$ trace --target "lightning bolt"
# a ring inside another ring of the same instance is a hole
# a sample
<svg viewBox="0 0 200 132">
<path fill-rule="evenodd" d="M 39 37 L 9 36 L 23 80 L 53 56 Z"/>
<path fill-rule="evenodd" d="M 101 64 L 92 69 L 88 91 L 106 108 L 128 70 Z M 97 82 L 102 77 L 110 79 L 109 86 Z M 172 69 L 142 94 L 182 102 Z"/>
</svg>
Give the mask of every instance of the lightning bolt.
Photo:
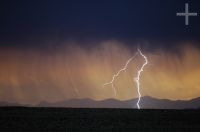
<svg viewBox="0 0 200 132">
<path fill-rule="evenodd" d="M 114 92 L 115 98 L 117 96 L 117 92 L 115 87 L 114 86 L 114 82 L 117 76 L 118 77 L 119 76 L 121 72 L 126 70 L 128 66 L 129 63 L 135 58 L 138 53 L 138 52 L 128 60 L 122 69 L 121 69 L 115 74 L 113 76 L 111 81 L 107 83 L 103 84 L 103 87 L 107 86 L 105 85 L 110 85 L 111 83 L 112 87 L 112 88 Z"/>
<path fill-rule="evenodd" d="M 140 80 L 141 74 L 143 71 L 144 67 L 148 64 L 148 60 L 146 56 L 139 50 L 141 49 L 138 49 L 139 54 L 144 58 L 145 62 L 137 73 L 138 73 L 136 78 L 134 79 L 137 85 L 138 99 L 137 104 L 137 108 L 140 109 L 140 101 L 141 97 L 140 88 Z"/>
<path fill-rule="evenodd" d="M 103 86 L 104 88 L 106 85 L 110 85 L 110 83 L 114 92 L 115 97 L 117 96 L 117 92 L 115 87 L 114 86 L 114 82 L 117 76 L 118 77 L 122 71 L 126 71 L 127 68 L 129 63 L 139 54 L 143 57 L 145 61 L 141 68 L 139 69 L 137 73 L 137 77 L 133 79 L 135 80 L 133 81 L 135 81 L 137 85 L 136 84 L 137 88 L 138 97 L 137 104 L 137 108 L 140 109 L 140 102 L 141 98 L 140 87 L 140 80 L 141 74 L 144 69 L 144 67 L 148 64 L 148 60 L 146 56 L 142 53 L 140 49 L 137 50 L 139 51 L 135 53 L 135 55 L 130 58 L 126 63 L 123 68 L 119 70 L 116 74 L 114 74 L 111 81 L 107 83 L 104 83 Z"/>
</svg>

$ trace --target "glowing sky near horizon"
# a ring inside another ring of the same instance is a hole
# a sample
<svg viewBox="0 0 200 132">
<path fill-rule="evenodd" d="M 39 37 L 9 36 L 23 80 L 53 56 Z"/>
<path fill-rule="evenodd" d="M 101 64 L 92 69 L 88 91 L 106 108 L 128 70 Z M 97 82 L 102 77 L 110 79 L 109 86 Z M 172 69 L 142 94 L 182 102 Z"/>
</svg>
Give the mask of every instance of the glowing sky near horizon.
<svg viewBox="0 0 200 132">
<path fill-rule="evenodd" d="M 44 101 L 54 102 L 74 98 L 89 98 L 97 100 L 101 100 L 109 98 L 115 98 L 121 100 L 126 100 L 138 97 L 137 96 L 137 90 L 135 85 L 132 80 L 132 76 L 137 74 L 137 70 L 142 65 L 144 60 L 140 56 L 136 57 L 134 61 L 130 63 L 126 72 L 120 74 L 120 77 L 116 78 L 115 85 L 118 94 L 116 98 L 113 92 L 112 87 L 108 86 L 102 89 L 102 84 L 109 81 L 112 77 L 136 51 L 138 49 L 124 46 L 123 42 L 113 41 L 105 41 L 98 45 L 89 49 L 83 48 L 79 46 L 76 43 L 63 45 L 63 46 L 54 50 L 40 49 L 0 48 L 0 101 L 15 102 L 26 104 L 33 104 Z M 147 95 L 153 97 L 177 100 L 178 99 L 190 99 L 200 96 L 200 51 L 189 43 L 185 43 L 178 47 L 181 54 L 166 52 L 161 49 L 156 49 L 155 51 L 151 52 L 147 50 L 142 50 L 145 55 L 148 56 L 149 64 L 146 66 L 141 79 L 141 93 L 143 97 Z"/>
</svg>

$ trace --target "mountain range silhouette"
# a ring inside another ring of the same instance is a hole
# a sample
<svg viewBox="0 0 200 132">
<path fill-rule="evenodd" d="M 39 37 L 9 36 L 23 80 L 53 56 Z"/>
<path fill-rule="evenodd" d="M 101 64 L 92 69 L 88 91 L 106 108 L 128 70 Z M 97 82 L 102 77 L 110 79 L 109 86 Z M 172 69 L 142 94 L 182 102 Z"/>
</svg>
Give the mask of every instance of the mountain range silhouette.
<svg viewBox="0 0 200 132">
<path fill-rule="evenodd" d="M 73 99 L 62 101 L 52 103 L 44 101 L 43 101 L 36 105 L 23 105 L 16 103 L 14 103 L 0 102 L 0 106 L 19 106 L 38 107 L 58 107 L 77 108 L 137 108 L 136 104 L 137 102 L 137 98 L 123 101 L 114 99 L 109 99 L 98 101 L 87 98 L 83 98 L 85 99 Z M 141 98 L 140 104 L 141 108 L 146 109 L 199 109 L 200 107 L 200 97 L 189 100 L 178 100 L 174 101 L 174 100 L 163 99 L 159 99 L 148 96 L 145 96 Z"/>
</svg>

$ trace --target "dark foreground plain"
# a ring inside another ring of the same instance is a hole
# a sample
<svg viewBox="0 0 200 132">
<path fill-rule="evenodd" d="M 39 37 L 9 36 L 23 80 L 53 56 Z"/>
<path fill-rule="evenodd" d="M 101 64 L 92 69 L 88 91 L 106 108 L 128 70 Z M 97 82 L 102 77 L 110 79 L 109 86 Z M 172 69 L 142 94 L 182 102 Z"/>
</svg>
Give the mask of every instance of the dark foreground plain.
<svg viewBox="0 0 200 132">
<path fill-rule="evenodd" d="M 15 107 L 0 107 L 0 132 L 8 131 L 15 132 L 20 132 L 27 131 L 25 132 L 39 131 L 43 132 L 50 131 L 54 132 L 59 131 L 59 132 L 66 131 L 64 132 L 77 131 L 88 131 L 86 132 L 94 131 L 98 131 L 102 132 L 109 131 L 120 131 L 125 132 L 129 131 L 136 132 L 136 131 L 143 132 L 155 131 L 164 132 L 178 131 L 183 132 L 200 131 L 200 110 L 147 110 L 125 109 L 97 109 L 59 108 L 37 108 Z"/>
</svg>

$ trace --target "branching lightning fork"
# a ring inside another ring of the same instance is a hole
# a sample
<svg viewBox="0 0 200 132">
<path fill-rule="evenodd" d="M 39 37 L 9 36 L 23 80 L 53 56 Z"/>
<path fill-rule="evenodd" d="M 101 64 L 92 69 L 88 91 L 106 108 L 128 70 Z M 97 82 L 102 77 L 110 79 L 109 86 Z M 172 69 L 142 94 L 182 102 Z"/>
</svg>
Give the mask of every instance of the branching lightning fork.
<svg viewBox="0 0 200 132">
<path fill-rule="evenodd" d="M 128 60 L 122 69 L 121 69 L 115 74 L 113 76 L 111 81 L 107 83 L 103 84 L 103 87 L 107 86 L 105 85 L 110 85 L 111 83 L 112 87 L 112 88 L 114 92 L 115 98 L 117 96 L 117 92 L 115 87 L 114 86 L 114 82 L 116 77 L 118 77 L 121 72 L 126 70 L 128 66 L 129 63 L 135 58 L 138 53 L 138 52 Z"/>
<path fill-rule="evenodd" d="M 103 84 L 103 87 L 107 86 L 105 85 L 110 85 L 110 83 L 114 92 L 115 97 L 117 96 L 117 92 L 115 87 L 114 86 L 114 82 L 116 78 L 117 77 L 119 76 L 121 72 L 126 70 L 128 66 L 128 65 L 139 53 L 145 60 L 145 62 L 142 66 L 138 71 L 137 73 L 137 77 L 135 78 L 134 79 L 135 83 L 136 81 L 137 87 L 138 99 L 137 104 L 137 108 L 140 109 L 140 101 L 141 97 L 140 88 L 140 80 L 141 74 L 144 68 L 148 63 L 148 60 L 146 56 L 142 53 L 140 49 L 139 48 L 137 53 L 136 51 L 136 54 L 127 61 L 123 68 L 119 70 L 116 74 L 114 74 L 111 81 L 107 83 Z"/>
</svg>

